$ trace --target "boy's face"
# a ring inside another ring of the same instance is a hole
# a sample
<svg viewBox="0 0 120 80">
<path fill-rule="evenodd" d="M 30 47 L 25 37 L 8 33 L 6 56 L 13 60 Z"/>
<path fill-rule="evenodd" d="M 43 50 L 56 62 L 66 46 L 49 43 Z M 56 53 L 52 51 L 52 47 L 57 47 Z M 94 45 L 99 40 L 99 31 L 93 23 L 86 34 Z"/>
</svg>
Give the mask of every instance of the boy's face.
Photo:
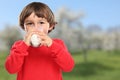
<svg viewBox="0 0 120 80">
<path fill-rule="evenodd" d="M 37 31 L 41 30 L 46 34 L 48 34 L 48 30 L 49 30 L 53 29 L 50 27 L 50 25 L 45 18 L 37 17 L 34 13 L 30 13 L 32 14 L 26 18 L 24 23 L 25 31 L 28 31 L 26 32 L 31 31 Z"/>
</svg>

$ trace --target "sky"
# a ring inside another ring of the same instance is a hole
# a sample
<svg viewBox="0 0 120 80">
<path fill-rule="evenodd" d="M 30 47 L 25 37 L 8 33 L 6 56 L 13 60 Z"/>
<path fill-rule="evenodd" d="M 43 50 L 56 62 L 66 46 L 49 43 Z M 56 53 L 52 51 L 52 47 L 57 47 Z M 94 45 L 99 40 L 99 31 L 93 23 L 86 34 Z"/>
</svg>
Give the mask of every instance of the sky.
<svg viewBox="0 0 120 80">
<path fill-rule="evenodd" d="M 88 26 L 92 24 L 95 24 L 101 26 L 103 28 L 107 28 L 113 26 L 119 26 L 120 24 L 120 0 L 0 0 L 0 30 L 1 30 L 7 25 L 18 25 L 18 23 L 19 15 L 22 10 L 25 6 L 31 2 L 35 1 L 37 2 L 39 1 L 44 3 L 48 5 L 54 13 L 61 7 L 65 6 L 66 7 L 72 11 L 77 12 L 83 11 L 85 13 L 85 17 L 84 18 L 80 20 L 84 26 Z"/>
</svg>

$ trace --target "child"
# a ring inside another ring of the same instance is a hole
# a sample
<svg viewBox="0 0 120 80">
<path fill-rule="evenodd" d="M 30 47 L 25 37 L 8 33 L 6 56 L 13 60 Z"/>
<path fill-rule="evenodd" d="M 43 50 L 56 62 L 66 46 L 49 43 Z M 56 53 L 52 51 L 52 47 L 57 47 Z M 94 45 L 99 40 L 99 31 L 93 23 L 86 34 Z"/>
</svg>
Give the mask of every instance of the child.
<svg viewBox="0 0 120 80">
<path fill-rule="evenodd" d="M 74 65 L 74 61 L 72 57 L 65 46 L 62 40 L 56 39 L 51 39 L 48 35 L 48 33 L 52 31 L 54 28 L 56 23 L 54 17 L 54 15 L 50 8 L 45 4 L 40 2 L 32 2 L 25 7 L 21 13 L 19 19 L 19 21 L 21 28 L 25 30 L 26 34 L 24 38 L 24 40 L 20 40 L 15 42 L 10 51 L 10 55 L 7 57 L 6 61 L 5 66 L 8 72 L 12 74 L 17 73 L 17 80 L 63 80 L 62 77 L 62 71 L 69 72 L 73 69 Z M 41 39 L 39 46 L 35 47 L 31 41 L 31 37 L 33 34 L 37 34 L 37 37 L 40 41 Z"/>
</svg>

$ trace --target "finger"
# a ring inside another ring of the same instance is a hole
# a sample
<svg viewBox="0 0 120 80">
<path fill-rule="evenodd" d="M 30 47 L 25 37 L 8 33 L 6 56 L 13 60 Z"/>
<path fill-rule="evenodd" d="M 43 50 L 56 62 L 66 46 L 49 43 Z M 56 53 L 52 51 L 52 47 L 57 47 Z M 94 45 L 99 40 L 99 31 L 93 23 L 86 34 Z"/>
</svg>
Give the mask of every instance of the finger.
<svg viewBox="0 0 120 80">
<path fill-rule="evenodd" d="M 41 41 L 41 46 L 47 46 L 46 42 L 45 41 Z"/>
</svg>

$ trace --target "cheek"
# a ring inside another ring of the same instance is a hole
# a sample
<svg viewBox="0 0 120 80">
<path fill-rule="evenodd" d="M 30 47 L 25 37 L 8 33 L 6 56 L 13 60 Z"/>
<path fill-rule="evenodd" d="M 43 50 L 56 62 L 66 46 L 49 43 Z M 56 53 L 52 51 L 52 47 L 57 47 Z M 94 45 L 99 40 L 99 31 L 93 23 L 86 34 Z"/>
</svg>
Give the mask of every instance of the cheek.
<svg viewBox="0 0 120 80">
<path fill-rule="evenodd" d="M 44 33 L 47 34 L 49 29 L 50 28 L 44 28 Z"/>
<path fill-rule="evenodd" d="M 29 32 L 27 31 L 32 31 L 34 29 L 31 27 L 26 27 L 26 29 L 25 31 Z"/>
<path fill-rule="evenodd" d="M 50 25 L 46 25 L 44 28 L 44 33 L 48 34 L 49 26 Z"/>
</svg>

